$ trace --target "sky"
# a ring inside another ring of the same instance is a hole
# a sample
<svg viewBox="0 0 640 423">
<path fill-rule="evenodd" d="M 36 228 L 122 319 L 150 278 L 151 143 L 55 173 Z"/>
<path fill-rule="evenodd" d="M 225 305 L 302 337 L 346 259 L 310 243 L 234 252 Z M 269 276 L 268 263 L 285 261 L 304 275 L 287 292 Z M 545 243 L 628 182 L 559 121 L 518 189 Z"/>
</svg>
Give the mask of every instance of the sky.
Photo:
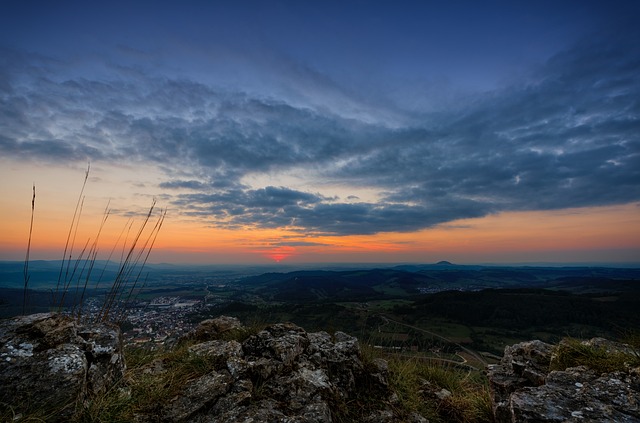
<svg viewBox="0 0 640 423">
<path fill-rule="evenodd" d="M 460 263 L 640 263 L 640 26 L 639 1 L 277 1 L 111 1 L 107 2 L 6 0 L 0 18 L 0 246 L 0 260 L 23 260 L 30 234 L 32 186 L 37 186 L 30 251 L 32 259 L 60 259 L 88 167 L 89 173 L 74 238 L 79 245 L 98 239 L 103 254 L 116 248 L 156 201 L 155 215 L 166 209 L 166 218 L 149 260 L 153 262 L 212 263 L 434 262 L 444 260 Z M 106 210 L 110 210 L 103 231 L 98 231 Z"/>
</svg>

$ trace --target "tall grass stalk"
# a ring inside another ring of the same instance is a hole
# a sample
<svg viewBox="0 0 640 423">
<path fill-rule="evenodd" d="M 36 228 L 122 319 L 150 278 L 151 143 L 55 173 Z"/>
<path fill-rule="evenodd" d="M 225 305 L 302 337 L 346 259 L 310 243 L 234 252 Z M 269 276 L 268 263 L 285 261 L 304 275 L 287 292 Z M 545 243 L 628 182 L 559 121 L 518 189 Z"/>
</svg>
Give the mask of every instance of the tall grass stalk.
<svg viewBox="0 0 640 423">
<path fill-rule="evenodd" d="M 28 285 L 30 278 L 29 272 L 29 268 L 30 250 L 32 237 L 34 217 L 36 191 L 35 182 L 33 185 L 33 192 L 31 206 L 31 214 L 29 234 L 26 254 L 23 274 L 24 278 L 24 286 L 22 314 L 25 316 L 28 299 Z"/>
<path fill-rule="evenodd" d="M 129 242 L 129 236 L 134 222 L 130 219 L 122 230 L 107 259 L 96 283 L 95 288 L 101 283 L 114 253 L 122 242 L 122 251 L 116 276 L 109 289 L 102 307 L 94 316 L 89 316 L 97 322 L 124 320 L 126 305 L 132 298 L 135 291 L 142 273 L 166 216 L 166 210 L 161 211 L 151 231 L 146 231 L 156 206 L 156 200 L 154 199 L 134 237 Z M 88 238 L 74 259 L 74 251 L 85 199 L 84 194 L 90 172 L 90 163 L 87 168 L 70 226 L 68 231 L 55 290 L 51 297 L 51 305 L 59 311 L 63 311 L 71 300 L 69 313 L 80 321 L 82 317 L 87 289 L 97 261 L 99 240 L 111 212 L 107 203 L 99 228 L 94 239 Z M 33 192 L 30 229 L 24 267 L 24 282 L 23 315 L 26 311 L 28 295 L 30 252 L 33 228 L 36 192 L 34 183 Z M 125 230 L 126 234 L 122 241 Z"/>
<path fill-rule="evenodd" d="M 62 294 L 58 306 L 58 310 L 61 311 L 64 309 L 64 302 L 68 291 L 75 275 L 79 267 L 81 262 L 86 265 L 87 260 L 83 258 L 90 240 L 89 238 L 85 244 L 78 257 L 75 261 L 72 272 L 70 276 L 68 275 L 70 263 L 73 256 L 70 255 L 67 264 L 67 270 L 65 273 L 65 277 L 62 290 Z"/>
<path fill-rule="evenodd" d="M 121 308 L 121 312 L 116 321 L 120 323 L 124 321 L 124 315 L 126 308 L 138 282 L 144 267 L 149 257 L 151 251 L 154 245 L 165 218 L 166 216 L 166 208 L 163 212 L 162 210 L 158 219 L 154 227 L 147 238 L 136 259 L 137 263 L 144 254 L 144 258 L 139 268 L 133 284 L 123 305 Z M 142 286 L 145 287 L 148 277 L 148 273 Z"/>
<path fill-rule="evenodd" d="M 119 317 L 125 307 L 122 303 L 123 298 L 129 298 L 136 286 L 140 275 L 145 264 L 148 258 L 152 247 L 166 215 L 166 211 L 160 213 L 160 215 L 154 227 L 149 233 L 144 241 L 142 247 L 138 248 L 146 228 L 152 216 L 156 203 L 155 199 L 150 208 L 136 234 L 127 249 L 127 254 L 121 262 L 115 279 L 100 311 L 96 317 L 97 321 L 107 321 L 111 318 Z M 128 295 L 125 297 L 125 292 L 128 288 Z M 120 303 L 120 310 L 116 310 Z M 131 279 L 134 274 L 135 278 Z"/>
<path fill-rule="evenodd" d="M 90 170 L 90 163 L 89 163 L 86 171 L 85 176 L 78 200 L 75 208 L 74 213 L 67 237 L 63 253 L 60 271 L 59 274 L 53 299 L 53 304 L 58 304 L 57 297 L 60 291 L 60 284 L 63 283 L 63 286 L 66 282 L 62 282 L 62 276 L 66 259 L 67 253 L 70 247 L 71 236 L 74 231 L 74 227 L 78 226 L 77 218 L 79 221 L 78 211 L 81 210 L 81 204 L 84 200 L 83 194 L 85 189 L 89 174 Z M 71 246 L 71 252 L 73 248 L 73 247 L 73 243 Z M 67 267 L 67 273 L 68 271 L 68 265 Z M 71 258 L 71 253 L 69 254 Z"/>
<path fill-rule="evenodd" d="M 103 218 L 100 225 L 98 232 L 91 248 L 89 255 L 89 268 L 87 272 L 86 276 L 84 280 L 84 284 L 80 298 L 78 302 L 78 320 L 81 317 L 84 298 L 89 280 L 91 275 L 97 258 L 98 248 L 98 242 L 103 229 L 106 222 L 110 214 L 109 206 L 110 202 L 109 200 L 103 214 Z M 78 278 L 78 283 L 76 286 L 76 299 L 80 281 L 80 278 Z M 72 315 L 75 310 L 75 304 L 72 313 Z"/>
</svg>

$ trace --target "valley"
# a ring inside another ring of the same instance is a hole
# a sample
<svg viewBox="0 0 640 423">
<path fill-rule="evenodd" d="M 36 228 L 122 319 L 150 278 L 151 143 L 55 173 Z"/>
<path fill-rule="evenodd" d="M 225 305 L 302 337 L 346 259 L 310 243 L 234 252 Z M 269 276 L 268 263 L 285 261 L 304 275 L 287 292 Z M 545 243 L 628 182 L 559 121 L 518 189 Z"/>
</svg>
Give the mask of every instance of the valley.
<svg viewBox="0 0 640 423">
<path fill-rule="evenodd" d="M 640 302 L 640 269 L 595 267 L 525 267 L 463 266 L 442 262 L 438 264 L 349 269 L 309 269 L 278 272 L 263 268 L 228 268 L 150 265 L 146 282 L 132 288 L 123 300 L 122 311 L 113 319 L 122 327 L 127 343 L 158 348 L 173 344 L 199 321 L 223 315 L 237 317 L 247 325 L 261 326 L 269 323 L 290 321 L 310 331 L 342 331 L 358 337 L 361 342 L 390 354 L 398 354 L 480 368 L 501 355 L 505 345 L 531 339 L 555 342 L 566 336 L 585 338 L 596 336 L 621 339 L 640 326 L 637 307 Z M 50 310 L 58 270 L 53 262 L 33 264 L 36 289 L 29 290 L 27 308 L 30 313 Z M 9 317 L 21 313 L 24 296 L 15 277 L 19 264 L 3 262 L 0 266 L 0 316 Z M 63 308 L 82 313 L 88 318 L 99 309 L 109 287 L 108 283 L 90 281 L 81 307 L 76 293 L 71 288 Z"/>
</svg>

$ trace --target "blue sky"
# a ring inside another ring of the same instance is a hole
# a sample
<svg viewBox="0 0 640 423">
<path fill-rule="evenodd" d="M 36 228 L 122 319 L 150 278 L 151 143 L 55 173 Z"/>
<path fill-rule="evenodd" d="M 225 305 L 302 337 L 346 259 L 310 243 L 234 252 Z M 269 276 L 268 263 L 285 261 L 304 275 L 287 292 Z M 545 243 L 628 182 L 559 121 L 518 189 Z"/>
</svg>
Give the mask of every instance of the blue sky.
<svg viewBox="0 0 640 423">
<path fill-rule="evenodd" d="M 640 29 L 640 3 L 634 1 L 436 2 L 319 1 L 149 2 L 62 2 L 8 1 L 0 18 L 0 156 L 15 167 L 3 166 L 5 184 L 17 177 L 16 163 L 45 179 L 65 169 L 82 168 L 90 161 L 99 180 L 112 186 L 109 193 L 125 200 L 153 195 L 173 211 L 174 219 L 200 223 L 203 228 L 282 230 L 288 239 L 272 241 L 275 245 L 318 246 L 318 237 L 417 232 L 462 219 L 481 218 L 503 213 L 637 205 L 640 198 Z"/>
</svg>

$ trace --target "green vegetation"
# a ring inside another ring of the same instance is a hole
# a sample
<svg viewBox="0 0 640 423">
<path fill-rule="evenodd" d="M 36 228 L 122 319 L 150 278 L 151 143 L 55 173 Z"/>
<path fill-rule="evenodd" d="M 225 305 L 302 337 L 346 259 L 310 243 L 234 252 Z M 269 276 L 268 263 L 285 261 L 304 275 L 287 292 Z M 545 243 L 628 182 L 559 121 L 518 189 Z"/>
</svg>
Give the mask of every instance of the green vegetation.
<svg viewBox="0 0 640 423">
<path fill-rule="evenodd" d="M 558 345 L 556 349 L 550 365 L 551 370 L 563 370 L 570 367 L 584 366 L 593 370 L 597 373 L 606 373 L 618 371 L 624 371 L 634 367 L 640 366 L 640 356 L 637 349 L 631 348 L 628 352 L 622 351 L 611 351 L 604 345 L 591 345 L 577 339 L 571 338 L 566 338 Z"/>
<path fill-rule="evenodd" d="M 407 420 L 415 413 L 427 418 L 432 422 L 493 422 L 493 414 L 488 381 L 482 372 L 461 368 L 455 365 L 429 360 L 422 357 L 414 357 L 392 353 L 361 343 L 361 356 L 365 366 L 373 367 L 373 362 L 378 359 L 385 359 L 388 364 L 389 386 L 392 392 L 390 405 L 396 414 Z M 369 401 L 366 394 L 370 392 L 365 381 L 356 400 L 349 404 L 340 404 L 334 412 L 338 422 L 356 422 L 376 408 L 383 405 Z"/>
<path fill-rule="evenodd" d="M 393 390 L 399 398 L 398 410 L 401 414 L 406 415 L 411 412 L 417 412 L 433 422 L 493 422 L 493 415 L 487 379 L 478 372 L 464 371 L 454 366 L 443 364 L 436 364 L 427 360 L 393 357 L 389 359 L 390 381 Z"/>
<path fill-rule="evenodd" d="M 526 340 L 539 339 L 553 344 L 568 336 L 583 338 L 600 337 L 615 340 L 624 338 L 623 328 L 640 326 L 640 316 L 637 312 L 640 296 L 638 289 L 616 296 L 609 295 L 607 301 L 602 301 L 602 294 L 577 294 L 546 289 L 511 288 L 476 291 L 447 291 L 397 299 L 362 301 L 289 301 L 285 302 L 240 300 L 224 303 L 194 315 L 194 321 L 222 315 L 236 316 L 242 321 L 290 321 L 308 330 L 344 331 L 374 345 L 394 347 L 426 353 L 435 348 L 448 352 L 459 350 L 457 344 L 478 352 L 502 355 L 505 346 Z"/>
</svg>

